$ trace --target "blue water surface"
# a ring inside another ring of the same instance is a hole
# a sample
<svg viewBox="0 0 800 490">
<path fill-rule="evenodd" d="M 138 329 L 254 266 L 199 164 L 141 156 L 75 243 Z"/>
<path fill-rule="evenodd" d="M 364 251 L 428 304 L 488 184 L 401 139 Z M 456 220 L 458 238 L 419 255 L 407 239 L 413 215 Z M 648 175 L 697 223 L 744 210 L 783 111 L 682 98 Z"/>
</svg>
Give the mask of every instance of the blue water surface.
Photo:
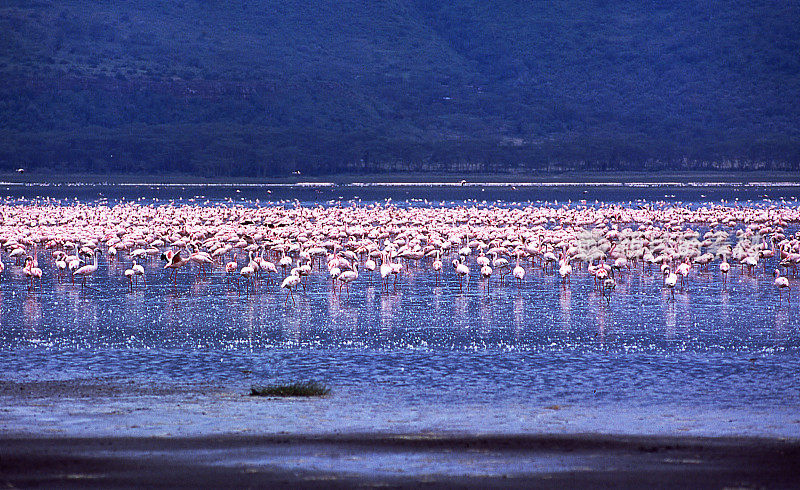
<svg viewBox="0 0 800 490">
<path fill-rule="evenodd" d="M 167 283 L 162 261 L 146 262 L 146 282 L 131 293 L 122 277 L 130 258 L 110 263 L 102 258 L 91 290 L 56 280 L 50 261 L 43 261 L 44 278 L 42 290 L 29 293 L 19 270 L 4 257 L 7 267 L 0 289 L 0 376 L 7 380 L 50 380 L 107 377 L 157 383 L 214 382 L 232 386 L 300 379 L 320 379 L 336 390 L 397 407 L 444 404 L 490 406 L 563 404 L 647 409 L 654 406 L 714 410 L 789 410 L 800 407 L 800 342 L 797 298 L 779 304 L 771 273 L 778 261 L 771 259 L 750 276 L 735 267 L 725 286 L 715 265 L 708 273 L 693 273 L 686 288 L 676 290 L 673 302 L 657 271 L 624 273 L 608 299 L 596 291 L 586 271 L 577 271 L 566 288 L 555 273 L 529 268 L 523 286 L 493 284 L 487 297 L 474 270 L 469 290 L 462 292 L 450 266 L 437 284 L 427 262 L 401 275 L 398 284 L 383 292 L 376 272 L 363 271 L 348 293 L 334 294 L 325 275 L 314 272 L 292 306 L 278 286 L 262 283 L 250 294 L 225 279 L 218 266 L 209 278 L 199 278 L 192 269 L 182 268 L 175 288 Z M 404 206 L 436 206 L 488 202 L 501 205 L 560 200 L 619 202 L 634 206 L 658 200 L 692 205 L 737 201 L 743 206 L 796 205 L 800 188 L 788 186 L 640 187 L 569 186 L 565 187 L 433 187 L 93 186 L 5 186 L 6 204 L 49 199 L 111 204 L 121 201 L 167 202 L 174 200 L 213 205 L 237 202 L 253 207 L 296 198 L 302 205 L 361 205 L 389 200 Z"/>
</svg>

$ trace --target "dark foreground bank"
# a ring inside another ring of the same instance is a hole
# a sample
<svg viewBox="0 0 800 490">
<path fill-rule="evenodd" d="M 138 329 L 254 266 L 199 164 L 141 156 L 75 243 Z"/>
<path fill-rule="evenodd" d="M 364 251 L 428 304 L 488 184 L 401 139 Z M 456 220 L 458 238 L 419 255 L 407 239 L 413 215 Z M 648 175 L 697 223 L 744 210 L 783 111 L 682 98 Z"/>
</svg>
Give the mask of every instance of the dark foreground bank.
<svg viewBox="0 0 800 490">
<path fill-rule="evenodd" d="M 283 486 L 287 487 L 416 486 L 507 487 L 532 486 L 548 488 L 598 487 L 711 488 L 790 488 L 796 486 L 800 472 L 800 442 L 773 439 L 568 435 L 484 436 L 419 434 L 415 435 L 226 436 L 182 438 L 0 438 L 0 485 L 9 487 L 199 487 Z"/>
</svg>

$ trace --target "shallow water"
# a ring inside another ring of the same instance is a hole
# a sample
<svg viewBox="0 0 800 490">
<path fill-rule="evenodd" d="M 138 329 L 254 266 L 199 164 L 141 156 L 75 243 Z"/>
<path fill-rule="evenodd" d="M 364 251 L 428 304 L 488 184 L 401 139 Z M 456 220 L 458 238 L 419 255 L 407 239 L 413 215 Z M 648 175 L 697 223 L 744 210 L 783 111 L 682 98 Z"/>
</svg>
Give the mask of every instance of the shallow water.
<svg viewBox="0 0 800 490">
<path fill-rule="evenodd" d="M 123 184 L 111 185 L 75 184 L 20 184 L 0 183 L 0 194 L 7 202 L 44 198 L 87 202 L 109 202 L 128 201 L 206 203 L 239 203 L 244 205 L 267 204 L 285 201 L 298 202 L 305 205 L 332 205 L 341 202 L 369 203 L 390 201 L 399 206 L 437 205 L 453 203 L 475 203 L 509 205 L 514 203 L 571 202 L 588 201 L 646 203 L 664 201 L 685 203 L 714 202 L 741 202 L 748 205 L 762 205 L 768 200 L 796 205 L 800 195 L 800 183 L 767 184 L 763 183 L 740 184 L 666 183 L 659 184 L 540 184 L 530 183 L 508 184 L 487 183 L 449 184 L 351 184 L 347 185 L 319 184 Z"/>
<path fill-rule="evenodd" d="M 378 273 L 363 272 L 348 294 L 333 294 L 329 282 L 315 273 L 293 307 L 285 303 L 285 293 L 274 285 L 262 284 L 250 295 L 224 280 L 219 270 L 205 280 L 182 268 L 177 287 L 167 285 L 160 260 L 145 264 L 147 283 L 131 294 L 121 276 L 130 261 L 108 263 L 102 258 L 91 290 L 56 282 L 50 261 L 44 265 L 43 290 L 29 293 L 18 268 L 8 265 L 0 289 L 0 362 L 2 379 L 21 381 L 102 377 L 139 383 L 180 384 L 211 382 L 245 393 L 251 384 L 282 380 L 315 379 L 329 383 L 335 394 L 317 407 L 329 416 L 352 419 L 315 425 L 304 418 L 303 430 L 450 430 L 515 432 L 559 430 L 661 433 L 681 430 L 681 423 L 663 423 L 665 414 L 682 414 L 694 419 L 697 434 L 741 433 L 800 436 L 800 425 L 794 413 L 800 404 L 800 340 L 797 298 L 779 305 L 770 272 L 777 265 L 772 258 L 751 277 L 735 267 L 725 287 L 715 266 L 706 274 L 694 272 L 687 287 L 670 299 L 657 272 L 624 274 L 608 300 L 595 291 L 586 271 L 576 272 L 566 289 L 555 274 L 529 269 L 523 287 L 493 283 L 488 298 L 474 272 L 468 292 L 459 291 L 457 277 L 448 266 L 439 285 L 426 265 L 402 275 L 397 287 L 382 293 Z M 305 204 L 337 204 L 339 198 L 417 206 L 485 199 L 500 200 L 501 204 L 576 199 L 639 203 L 663 200 L 693 206 L 710 201 L 736 201 L 746 206 L 796 205 L 800 188 L 788 186 L 643 187 L 585 186 L 526 188 L 333 186 L 307 187 L 6 186 L 7 202 L 26 202 L 49 198 L 93 203 L 143 199 L 159 202 L 182 199 L 196 204 L 235 201 L 252 206 L 282 199 L 297 199 Z M 584 420 L 564 429 L 544 408 L 556 404 L 564 417 Z M 16 412 L 11 426 L 33 424 L 36 417 Z M 308 411 L 306 404 L 266 410 L 280 421 L 280 410 Z M 551 418 L 546 422 L 530 414 L 533 408 Z M 67 414 L 76 405 L 60 407 Z M 792 278 L 793 293 L 800 284 Z M 281 430 L 278 422 L 267 429 Z"/>
</svg>

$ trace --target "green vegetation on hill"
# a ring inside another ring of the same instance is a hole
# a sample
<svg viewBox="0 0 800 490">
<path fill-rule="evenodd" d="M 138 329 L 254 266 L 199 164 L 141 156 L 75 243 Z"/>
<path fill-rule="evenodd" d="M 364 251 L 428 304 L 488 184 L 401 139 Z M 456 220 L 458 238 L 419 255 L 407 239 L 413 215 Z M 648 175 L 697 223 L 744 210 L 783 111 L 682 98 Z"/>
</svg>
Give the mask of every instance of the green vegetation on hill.
<svg viewBox="0 0 800 490">
<path fill-rule="evenodd" d="M 79 173 L 178 173 L 211 176 L 283 176 L 300 169 L 306 174 L 415 171 L 460 172 L 665 169 L 800 169 L 800 4 L 794 1 L 672 2 L 567 1 L 563 2 L 473 1 L 430 2 L 286 1 L 33 1 L 9 0 L 0 7 L 0 171 L 20 167 Z"/>
</svg>

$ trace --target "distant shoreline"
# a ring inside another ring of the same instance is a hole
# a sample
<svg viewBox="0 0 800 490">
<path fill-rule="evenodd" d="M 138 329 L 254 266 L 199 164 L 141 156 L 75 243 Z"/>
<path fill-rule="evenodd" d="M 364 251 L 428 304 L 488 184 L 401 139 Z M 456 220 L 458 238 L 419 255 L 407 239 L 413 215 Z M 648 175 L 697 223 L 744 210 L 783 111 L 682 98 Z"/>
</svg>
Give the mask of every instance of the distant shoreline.
<svg viewBox="0 0 800 490">
<path fill-rule="evenodd" d="M 445 185 L 460 184 L 462 180 L 469 184 L 531 184 L 574 185 L 589 184 L 596 185 L 645 184 L 674 185 L 697 184 L 701 185 L 728 184 L 800 184 L 800 173 L 790 172 L 739 171 L 729 172 L 699 172 L 574 172 L 536 175 L 526 174 L 436 174 L 414 173 L 319 175 L 311 176 L 304 175 L 269 178 L 207 178 L 188 175 L 137 175 L 117 174 L 111 175 L 89 174 L 59 174 L 32 172 L 23 174 L 13 173 L 0 173 L 0 183 L 5 185 L 26 184 L 84 184 L 131 185 L 135 184 L 170 185 L 259 184 L 298 185 L 397 184 L 438 184 Z"/>
</svg>

